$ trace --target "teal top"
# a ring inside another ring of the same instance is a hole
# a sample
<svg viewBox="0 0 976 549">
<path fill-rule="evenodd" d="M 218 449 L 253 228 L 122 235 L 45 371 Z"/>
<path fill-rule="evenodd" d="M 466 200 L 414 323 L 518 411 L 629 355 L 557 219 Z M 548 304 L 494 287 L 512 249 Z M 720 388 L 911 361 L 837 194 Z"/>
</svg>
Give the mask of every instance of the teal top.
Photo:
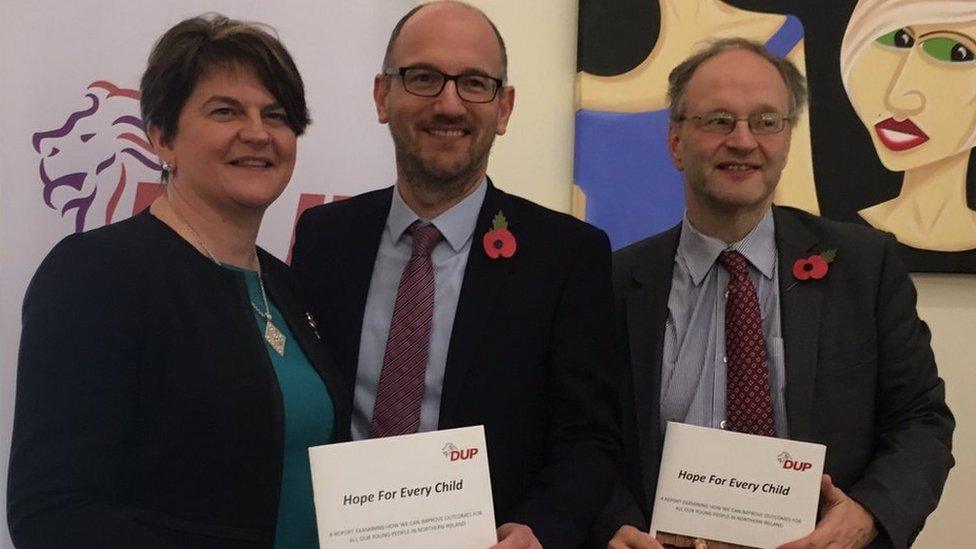
<svg viewBox="0 0 976 549">
<path fill-rule="evenodd" d="M 265 347 L 276 374 L 284 408 L 284 441 L 281 486 L 274 547 L 280 549 L 319 547 L 317 533 L 308 451 L 309 447 L 326 444 L 331 440 L 334 421 L 333 404 L 325 384 L 296 341 L 281 312 L 269 299 L 268 303 L 273 324 L 286 338 L 284 356 L 280 355 L 265 341 Z M 265 310 L 257 272 L 232 268 L 244 274 L 250 299 L 258 309 Z M 254 315 L 259 331 L 264 334 L 266 326 L 265 318 L 255 311 Z"/>
</svg>

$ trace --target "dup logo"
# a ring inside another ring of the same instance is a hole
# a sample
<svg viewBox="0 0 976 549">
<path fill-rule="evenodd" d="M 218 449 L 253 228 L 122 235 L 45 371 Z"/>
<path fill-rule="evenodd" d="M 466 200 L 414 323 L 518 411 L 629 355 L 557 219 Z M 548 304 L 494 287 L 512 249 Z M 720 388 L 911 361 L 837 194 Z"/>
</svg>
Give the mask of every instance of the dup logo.
<svg viewBox="0 0 976 549">
<path fill-rule="evenodd" d="M 40 193 L 46 206 L 60 213 L 61 217 L 73 216 L 75 233 L 129 217 L 147 207 L 163 190 L 159 182 L 160 167 L 146 136 L 144 126 L 139 115 L 139 90 L 118 87 L 111 82 L 100 80 L 89 84 L 83 98 L 84 107 L 67 115 L 59 128 L 35 132 L 31 140 L 33 149 L 39 156 Z"/>
<path fill-rule="evenodd" d="M 788 452 L 784 451 L 777 455 L 777 460 L 781 465 L 783 469 L 799 471 L 800 472 L 804 472 L 813 467 L 812 463 L 804 461 L 794 460 Z"/>
<path fill-rule="evenodd" d="M 479 452 L 478 448 L 474 447 L 463 449 L 459 449 L 452 443 L 447 443 L 441 450 L 442 453 L 450 462 L 473 459 Z"/>
</svg>

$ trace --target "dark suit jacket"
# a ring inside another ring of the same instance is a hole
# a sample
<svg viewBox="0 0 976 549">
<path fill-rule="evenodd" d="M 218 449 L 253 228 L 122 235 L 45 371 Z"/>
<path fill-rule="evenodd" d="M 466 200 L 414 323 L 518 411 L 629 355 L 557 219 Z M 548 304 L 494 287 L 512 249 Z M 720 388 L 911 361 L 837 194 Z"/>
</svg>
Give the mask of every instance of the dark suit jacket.
<svg viewBox="0 0 976 549">
<path fill-rule="evenodd" d="M 786 376 L 786 400 L 789 434 L 792 439 L 822 443 L 827 446 L 825 471 L 839 488 L 866 507 L 876 517 L 880 533 L 876 546 L 905 547 L 913 540 L 937 504 L 953 458 L 950 453 L 954 420 L 944 401 L 944 384 L 937 374 L 927 326 L 916 316 L 916 291 L 897 255 L 895 241 L 872 229 L 829 221 L 791 208 L 774 207 Z M 614 281 L 618 350 L 625 363 L 622 392 L 624 447 L 628 493 L 618 489 L 600 524 L 605 538 L 623 523 L 647 529 L 655 492 L 663 440 L 659 404 L 663 340 L 674 262 L 681 226 L 614 253 Z M 797 282 L 791 273 L 794 261 L 830 249 L 838 251 L 824 279 Z"/>
<path fill-rule="evenodd" d="M 604 233 L 577 220 L 500 191 L 489 184 L 474 233 L 451 336 L 438 421 L 440 429 L 485 424 L 497 523 L 514 522 L 528 524 L 546 548 L 578 547 L 612 487 L 619 444 L 612 404 L 618 380 L 610 357 L 612 317 L 609 243 Z M 364 309 L 378 246 L 390 208 L 392 187 L 308 210 L 299 221 L 292 263 L 346 378 L 355 379 Z M 512 258 L 491 259 L 483 252 L 482 238 L 499 210 L 505 214 L 519 247 Z"/>
<path fill-rule="evenodd" d="M 46 258 L 31 282 L 25 298 L 7 504 L 11 533 L 17 548 L 271 548 L 275 532 L 282 468 L 284 409 L 274 370 L 250 305 L 243 275 L 216 265 L 146 211 L 134 218 L 63 240 Z M 350 408 L 344 381 L 307 321 L 295 281 L 284 264 L 259 249 L 268 298 L 277 305 L 293 335 L 324 382 L 333 400 L 333 440 L 347 440 Z"/>
</svg>

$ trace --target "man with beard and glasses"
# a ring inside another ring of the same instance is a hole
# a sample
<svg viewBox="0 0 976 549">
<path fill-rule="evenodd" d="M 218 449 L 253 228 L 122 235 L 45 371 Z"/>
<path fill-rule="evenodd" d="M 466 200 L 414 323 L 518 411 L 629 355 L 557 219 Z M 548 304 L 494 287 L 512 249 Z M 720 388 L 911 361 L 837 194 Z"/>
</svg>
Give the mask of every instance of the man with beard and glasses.
<svg viewBox="0 0 976 549">
<path fill-rule="evenodd" d="M 308 210 L 299 221 L 292 259 L 320 327 L 344 373 L 354 382 L 352 438 L 361 439 L 484 424 L 500 547 L 578 547 L 613 486 L 619 443 L 613 404 L 617 379 L 612 362 L 610 256 L 606 234 L 590 226 L 497 189 L 485 175 L 493 138 L 504 133 L 514 105 L 515 90 L 506 84 L 506 53 L 500 33 L 482 12 L 461 2 L 438 2 L 417 7 L 402 18 L 393 31 L 373 90 L 379 121 L 389 125 L 397 154 L 395 186 Z"/>
<path fill-rule="evenodd" d="M 772 206 L 772 196 L 788 156 L 792 131 L 806 98 L 805 79 L 790 61 L 770 54 L 763 45 L 736 37 L 713 42 L 678 65 L 669 75 L 670 128 L 667 141 L 671 160 L 684 177 L 686 209 L 683 221 L 672 229 L 617 251 L 613 257 L 617 345 L 625 368 L 621 398 L 627 489 L 616 489 L 594 537 L 611 537 L 610 549 L 697 546 L 694 539 L 662 534 L 657 541 L 646 533 L 653 507 L 667 421 L 825 444 L 826 454 L 817 527 L 812 533 L 779 548 L 862 547 L 905 547 L 910 545 L 937 504 L 951 465 L 951 438 L 954 425 L 930 345 L 930 332 L 916 313 L 916 290 L 898 256 L 895 239 L 869 228 L 822 219 L 797 209 Z"/>
</svg>

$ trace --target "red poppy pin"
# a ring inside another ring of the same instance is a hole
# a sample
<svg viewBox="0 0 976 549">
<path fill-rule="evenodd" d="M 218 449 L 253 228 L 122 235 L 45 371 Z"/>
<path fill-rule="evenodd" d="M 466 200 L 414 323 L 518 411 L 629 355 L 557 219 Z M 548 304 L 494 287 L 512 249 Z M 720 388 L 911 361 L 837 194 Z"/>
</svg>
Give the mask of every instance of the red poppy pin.
<svg viewBox="0 0 976 549">
<path fill-rule="evenodd" d="M 797 281 L 805 281 L 810 279 L 819 280 L 825 277 L 829 269 L 829 265 L 836 257 L 837 249 L 830 249 L 818 254 L 811 255 L 807 258 L 798 259 L 793 265 L 792 273 Z"/>
<path fill-rule="evenodd" d="M 508 229 L 508 222 L 503 214 L 500 210 L 493 218 L 492 227 L 484 236 L 483 241 L 484 250 L 489 258 L 496 259 L 500 257 L 509 258 L 513 256 L 517 248 L 517 243 L 515 237 Z"/>
</svg>

